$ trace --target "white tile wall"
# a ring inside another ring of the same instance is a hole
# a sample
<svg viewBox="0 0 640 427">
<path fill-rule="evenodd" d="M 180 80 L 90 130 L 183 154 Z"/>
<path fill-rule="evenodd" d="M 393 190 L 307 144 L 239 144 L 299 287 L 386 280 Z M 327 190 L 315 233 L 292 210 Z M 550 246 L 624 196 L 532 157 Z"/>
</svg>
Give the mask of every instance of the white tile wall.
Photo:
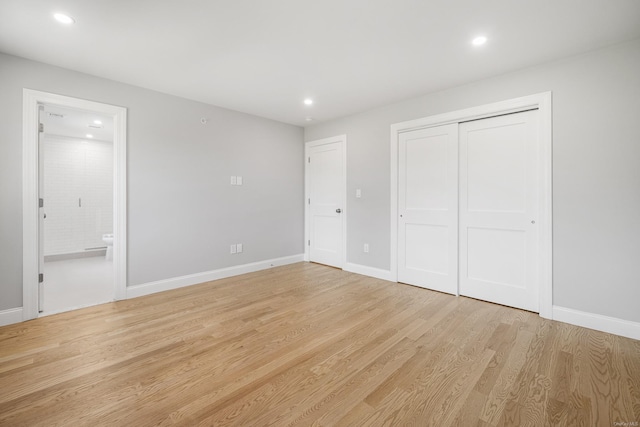
<svg viewBox="0 0 640 427">
<path fill-rule="evenodd" d="M 43 143 L 44 163 L 44 184 L 43 193 L 45 201 L 44 211 L 47 216 L 44 222 L 44 255 L 51 255 L 81 252 L 89 248 L 104 247 L 101 235 L 113 232 L 113 144 L 100 141 L 84 141 L 76 139 L 46 136 Z"/>
</svg>

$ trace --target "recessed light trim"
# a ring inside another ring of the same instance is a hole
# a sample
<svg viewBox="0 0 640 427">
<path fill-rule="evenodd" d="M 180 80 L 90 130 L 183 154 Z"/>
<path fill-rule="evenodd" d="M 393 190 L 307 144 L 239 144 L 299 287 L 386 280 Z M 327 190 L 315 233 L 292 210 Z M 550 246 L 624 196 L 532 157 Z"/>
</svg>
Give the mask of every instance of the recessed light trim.
<svg viewBox="0 0 640 427">
<path fill-rule="evenodd" d="M 61 23 L 66 25 L 70 25 L 76 22 L 75 21 L 71 16 L 70 16 L 63 13 L 54 13 L 53 15 L 56 20 Z"/>
<path fill-rule="evenodd" d="M 95 137 L 91 134 L 86 134 L 86 137 L 88 138 L 92 138 Z"/>
<path fill-rule="evenodd" d="M 479 46 L 484 45 L 487 41 L 488 40 L 486 36 L 477 36 L 472 40 L 472 44 L 475 46 Z"/>
<path fill-rule="evenodd" d="M 303 103 L 308 106 L 312 105 L 313 103 L 313 99 L 309 98 L 305 98 L 307 99 L 304 99 Z"/>
<path fill-rule="evenodd" d="M 103 124 L 101 120 L 94 120 L 93 123 L 97 125 L 101 125 Z"/>
</svg>

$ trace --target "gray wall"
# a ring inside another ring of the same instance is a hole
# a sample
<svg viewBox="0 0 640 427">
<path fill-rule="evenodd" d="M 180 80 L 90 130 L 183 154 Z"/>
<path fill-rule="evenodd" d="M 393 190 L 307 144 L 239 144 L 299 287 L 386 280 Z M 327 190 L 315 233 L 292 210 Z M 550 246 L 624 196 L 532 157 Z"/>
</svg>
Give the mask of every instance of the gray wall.
<svg viewBox="0 0 640 427">
<path fill-rule="evenodd" d="M 301 128 L 163 94 L 11 56 L 0 54 L 0 310 L 22 306 L 22 92 L 27 88 L 126 107 L 128 111 L 128 284 L 133 285 L 257 261 L 303 253 L 304 191 L 303 132 Z M 229 255 L 229 244 L 244 243 L 244 253 Z M 243 186 L 230 186 L 230 175 L 243 175 Z M 201 116 L 210 119 L 206 126 L 200 123 Z"/>
<path fill-rule="evenodd" d="M 640 98 L 640 40 L 450 89 L 330 122 L 306 127 L 305 142 L 340 134 L 347 134 L 347 225 L 347 262 L 388 270 L 390 266 L 390 158 L 390 124 L 546 91 L 553 91 L 553 251 L 554 305 L 639 322 L 640 280 L 637 273 L 640 259 Z M 355 188 L 362 188 L 363 198 L 355 199 Z M 362 247 L 365 242 L 370 244 L 370 253 L 363 253 Z"/>
</svg>

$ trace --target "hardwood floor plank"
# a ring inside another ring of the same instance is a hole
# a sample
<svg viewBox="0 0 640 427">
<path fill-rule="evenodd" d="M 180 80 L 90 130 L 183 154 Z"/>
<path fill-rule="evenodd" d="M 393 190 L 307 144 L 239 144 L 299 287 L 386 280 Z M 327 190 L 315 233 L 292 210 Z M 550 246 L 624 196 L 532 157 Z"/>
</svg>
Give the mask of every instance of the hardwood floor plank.
<svg viewBox="0 0 640 427">
<path fill-rule="evenodd" d="M 488 396 L 480 418 L 484 421 L 490 424 L 496 424 L 500 418 L 513 390 L 513 385 L 516 384 L 517 378 L 521 371 L 522 366 L 525 364 L 527 352 L 529 346 L 534 337 L 532 333 L 524 330 L 519 330 L 516 336 L 515 342 L 509 353 L 504 365 L 498 374 L 496 381 Z"/>
<path fill-rule="evenodd" d="M 536 314 L 475 300 L 366 277 L 315 264 L 299 263 L 142 297 L 50 316 L 0 328 L 0 426 L 84 426 L 226 425 L 243 426 L 330 425 L 386 426 L 611 425 L 615 422 L 634 422 L 640 419 L 640 342 L 539 318 Z"/>
<path fill-rule="evenodd" d="M 566 403 L 571 392 L 570 385 L 570 381 L 573 369 L 573 355 L 564 351 L 557 351 L 557 356 L 552 379 L 553 388 L 550 393 L 549 397 L 559 402 Z"/>
<path fill-rule="evenodd" d="M 484 421 L 480 420 L 479 417 L 487 399 L 487 396 L 481 393 L 474 387 L 470 392 L 464 404 L 455 416 L 451 426 L 460 427 L 464 427 L 483 426 L 487 425 Z"/>
</svg>

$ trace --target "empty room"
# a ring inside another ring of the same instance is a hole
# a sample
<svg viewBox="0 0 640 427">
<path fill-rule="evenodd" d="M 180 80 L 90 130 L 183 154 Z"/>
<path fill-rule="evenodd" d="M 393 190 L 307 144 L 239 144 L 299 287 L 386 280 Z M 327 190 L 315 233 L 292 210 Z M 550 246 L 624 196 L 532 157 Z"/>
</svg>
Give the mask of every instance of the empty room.
<svg viewBox="0 0 640 427">
<path fill-rule="evenodd" d="M 558 426 L 640 426 L 640 3 L 636 0 L 456 0 L 324 0 L 154 1 L 0 0 L 0 426 Z"/>
</svg>

